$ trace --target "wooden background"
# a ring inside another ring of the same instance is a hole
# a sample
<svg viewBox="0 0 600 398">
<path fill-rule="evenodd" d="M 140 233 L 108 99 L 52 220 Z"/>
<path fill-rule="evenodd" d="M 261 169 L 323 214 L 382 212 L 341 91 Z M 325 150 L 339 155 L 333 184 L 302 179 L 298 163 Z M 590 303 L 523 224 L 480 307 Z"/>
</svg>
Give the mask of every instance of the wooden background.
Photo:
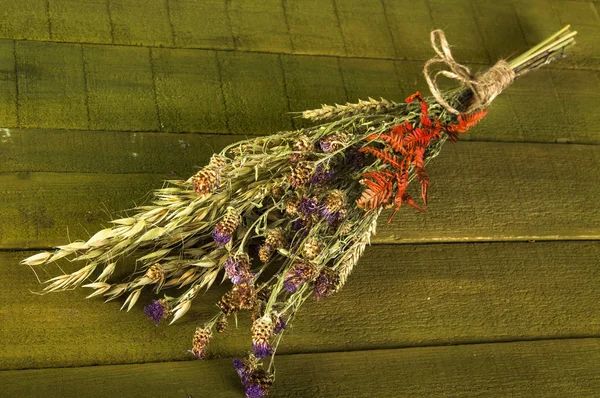
<svg viewBox="0 0 600 398">
<path fill-rule="evenodd" d="M 434 54 L 428 42 L 431 28 L 444 28 L 456 59 L 479 69 L 527 48 L 567 23 L 580 33 L 568 57 L 515 83 L 491 105 L 489 115 L 458 144 L 448 146 L 429 168 L 432 180 L 429 213 L 424 215 L 404 209 L 392 226 L 383 226 L 344 289 L 324 302 L 308 302 L 286 335 L 277 358 L 276 397 L 600 397 L 600 109 L 600 2 L 583 0 L 0 0 L 0 343 L 0 397 L 238 397 L 244 394 L 230 359 L 245 353 L 249 344 L 248 321 L 211 341 L 209 361 L 192 361 L 188 353 L 194 328 L 211 314 L 224 286 L 202 296 L 187 316 L 174 326 L 156 327 L 144 317 L 141 303 L 129 313 L 117 311 L 122 303 L 85 300 L 86 290 L 40 296 L 29 293 L 40 288 L 32 272 L 18 262 L 39 250 L 89 236 L 109 220 L 109 213 L 132 207 L 165 178 L 190 176 L 213 152 L 240 138 L 304 125 L 287 112 L 374 96 L 400 100 L 416 90 L 427 92 L 421 72 L 423 62 Z"/>
</svg>

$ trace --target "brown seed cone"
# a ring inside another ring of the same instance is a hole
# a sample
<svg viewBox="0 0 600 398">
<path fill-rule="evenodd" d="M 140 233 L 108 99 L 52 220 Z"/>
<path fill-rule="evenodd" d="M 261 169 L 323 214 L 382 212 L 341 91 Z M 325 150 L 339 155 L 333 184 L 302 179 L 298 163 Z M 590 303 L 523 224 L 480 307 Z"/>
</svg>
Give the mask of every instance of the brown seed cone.
<svg viewBox="0 0 600 398">
<path fill-rule="evenodd" d="M 293 188 L 297 188 L 301 186 L 310 181 L 312 176 L 314 172 L 313 168 L 309 162 L 300 162 L 292 168 L 291 175 L 289 179 L 290 183 Z"/>
<path fill-rule="evenodd" d="M 267 343 L 273 334 L 274 329 L 275 325 L 270 316 L 262 316 L 253 322 L 253 326 L 251 327 L 253 344 L 260 344 Z"/>
<path fill-rule="evenodd" d="M 216 226 L 216 230 L 217 228 L 222 234 L 227 235 L 232 235 L 237 228 L 239 224 L 241 218 L 238 212 L 233 208 L 229 207 L 226 213 Z"/>
<path fill-rule="evenodd" d="M 266 245 L 262 245 L 259 249 L 259 257 L 260 261 L 264 263 L 268 262 L 271 256 L 273 251 L 271 247 L 270 246 L 265 244 Z"/>
<path fill-rule="evenodd" d="M 270 245 L 273 251 L 283 248 L 287 245 L 287 238 L 285 233 L 282 228 L 278 227 L 268 231 L 265 243 L 266 245 Z"/>
<path fill-rule="evenodd" d="M 295 142 L 293 146 L 294 151 L 304 152 L 311 151 L 313 148 L 313 144 L 309 137 L 305 135 L 301 135 L 303 136 L 298 137 Z"/>
<path fill-rule="evenodd" d="M 198 357 L 203 359 L 205 355 L 205 349 L 208 342 L 212 336 L 212 332 L 209 328 L 198 327 L 195 332 L 193 338 L 192 353 Z"/>
<path fill-rule="evenodd" d="M 306 159 L 306 154 L 302 153 L 292 153 L 289 155 L 289 159 L 290 163 L 295 164 Z"/>
<path fill-rule="evenodd" d="M 273 376 L 269 375 L 262 369 L 257 369 L 251 373 L 248 377 L 246 383 L 248 385 L 258 385 L 263 392 L 264 396 L 268 396 L 272 386 L 273 382 Z"/>
<path fill-rule="evenodd" d="M 145 276 L 153 281 L 159 281 L 164 279 L 165 275 L 165 273 L 163 268 L 158 262 L 147 269 Z"/>
<path fill-rule="evenodd" d="M 278 200 L 280 200 L 285 194 L 285 188 L 281 185 L 275 185 L 271 190 L 270 195 L 273 199 Z"/>
<path fill-rule="evenodd" d="M 213 154 L 209 162 L 209 167 L 211 167 L 219 171 L 223 170 L 227 165 L 228 158 L 225 157 L 221 155 L 215 154 Z"/>
<path fill-rule="evenodd" d="M 296 200 L 291 200 L 286 203 L 286 206 L 285 211 L 288 215 L 292 216 L 296 216 L 299 215 L 297 205 L 298 207 L 298 201 Z"/>
<path fill-rule="evenodd" d="M 312 260 L 316 258 L 321 252 L 322 248 L 322 244 L 318 239 L 314 238 L 310 238 L 304 245 L 302 251 L 303 256 L 308 260 Z"/>
<path fill-rule="evenodd" d="M 228 320 L 226 316 L 224 316 L 218 320 L 215 326 L 217 332 L 219 333 L 223 333 L 226 331 L 228 324 Z"/>
<path fill-rule="evenodd" d="M 213 192 L 216 188 L 220 181 L 220 174 L 213 168 L 207 166 L 197 172 L 192 178 L 192 184 L 195 192 L 199 195 L 204 195 Z"/>
<path fill-rule="evenodd" d="M 229 315 L 240 310 L 250 310 L 254 308 L 256 298 L 256 294 L 252 286 L 243 282 L 242 284 L 236 285 L 229 291 L 218 301 L 217 305 L 225 315 Z"/>
<path fill-rule="evenodd" d="M 326 210 L 330 213 L 334 213 L 339 211 L 346 207 L 347 203 L 347 195 L 341 190 L 336 189 L 328 192 L 324 202 L 324 206 Z"/>
</svg>

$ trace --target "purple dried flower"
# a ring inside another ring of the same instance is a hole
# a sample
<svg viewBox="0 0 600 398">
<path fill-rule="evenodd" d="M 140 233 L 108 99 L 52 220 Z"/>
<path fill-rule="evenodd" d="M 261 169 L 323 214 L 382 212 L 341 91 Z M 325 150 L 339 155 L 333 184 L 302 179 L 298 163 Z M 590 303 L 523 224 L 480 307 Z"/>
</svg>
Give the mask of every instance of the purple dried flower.
<svg viewBox="0 0 600 398">
<path fill-rule="evenodd" d="M 213 239 L 217 244 L 220 248 L 226 245 L 231 240 L 232 236 L 231 234 L 228 234 L 219 229 L 218 226 L 214 228 L 213 235 Z"/>
<path fill-rule="evenodd" d="M 312 276 L 314 271 L 312 267 L 308 264 L 304 263 L 297 263 L 288 271 L 285 277 L 284 282 L 284 289 L 289 292 L 294 293 L 298 288 L 298 287 Z"/>
<path fill-rule="evenodd" d="M 262 359 L 267 357 L 271 355 L 272 353 L 272 348 L 268 342 L 264 341 L 263 341 L 259 343 L 253 343 L 253 348 L 254 354 L 257 358 Z"/>
<path fill-rule="evenodd" d="M 287 325 L 284 319 L 280 316 L 281 317 L 278 317 L 273 333 L 276 334 L 280 333 L 281 332 L 286 329 Z"/>
<path fill-rule="evenodd" d="M 165 313 L 165 306 L 161 301 L 157 300 L 153 300 L 152 303 L 144 307 L 145 315 L 154 321 L 156 325 L 160 325 L 159 324 Z"/>
<path fill-rule="evenodd" d="M 260 398 L 265 396 L 266 395 L 261 385 L 255 384 L 248 384 L 245 387 L 246 398 Z"/>
<path fill-rule="evenodd" d="M 244 253 L 231 256 L 227 259 L 224 265 L 225 271 L 227 275 L 234 284 L 246 283 L 250 282 L 252 278 L 252 274 L 249 273 L 250 263 L 249 258 L 247 254 Z"/>
<path fill-rule="evenodd" d="M 244 362 L 240 359 L 236 357 L 233 361 L 233 363 L 234 367 L 238 375 L 244 384 L 245 384 L 247 380 L 250 373 L 248 368 Z"/>
<path fill-rule="evenodd" d="M 337 273 L 333 270 L 329 268 L 323 268 L 318 276 L 315 280 L 314 285 L 314 293 L 317 300 L 327 297 L 334 293 L 339 279 Z"/>
<path fill-rule="evenodd" d="M 314 173 L 312 177 L 311 178 L 310 183 L 314 185 L 319 184 L 320 184 L 331 179 L 335 176 L 335 172 L 334 171 L 330 169 L 326 169 L 322 164 L 319 164 L 316 168 Z"/>
<path fill-rule="evenodd" d="M 295 219 L 291 224 L 291 226 L 292 232 L 296 233 L 304 228 L 306 228 L 302 219 Z"/>
<path fill-rule="evenodd" d="M 318 211 L 319 207 L 317 201 L 311 198 L 307 198 L 305 197 L 300 200 L 300 201 L 298 205 L 298 209 L 301 214 L 305 217 L 309 217 L 316 213 Z"/>
</svg>

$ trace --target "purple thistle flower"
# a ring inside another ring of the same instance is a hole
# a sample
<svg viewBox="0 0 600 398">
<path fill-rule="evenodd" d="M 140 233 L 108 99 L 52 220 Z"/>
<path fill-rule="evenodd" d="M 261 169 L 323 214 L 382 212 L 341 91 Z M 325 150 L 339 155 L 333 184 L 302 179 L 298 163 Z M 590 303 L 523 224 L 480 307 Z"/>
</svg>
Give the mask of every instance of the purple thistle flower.
<svg viewBox="0 0 600 398">
<path fill-rule="evenodd" d="M 316 200 L 309 198 L 304 197 L 300 201 L 298 205 L 298 209 L 301 214 L 305 217 L 309 217 L 316 213 L 318 210 L 319 206 Z"/>
<path fill-rule="evenodd" d="M 304 228 L 306 228 L 302 219 L 295 219 L 291 224 L 291 226 L 292 232 L 296 233 Z"/>
<path fill-rule="evenodd" d="M 249 398 L 260 398 L 265 396 L 265 392 L 264 392 L 262 387 L 258 384 L 246 384 L 245 389 L 246 397 Z"/>
<path fill-rule="evenodd" d="M 164 305 L 158 300 L 153 300 L 152 303 L 144 307 L 144 309 L 146 316 L 153 320 L 158 327 L 160 322 L 164 315 L 165 311 Z"/>
<path fill-rule="evenodd" d="M 312 177 L 311 176 L 310 184 L 317 185 L 315 184 L 320 184 L 326 181 L 331 179 L 335 176 L 335 172 L 334 171 L 330 169 L 326 169 L 322 164 L 319 164 L 316 168 L 314 173 Z"/>
<path fill-rule="evenodd" d="M 213 239 L 217 244 L 220 248 L 226 245 L 231 240 L 232 236 L 229 234 L 225 233 L 222 231 L 217 227 L 216 226 L 213 232 Z"/>
<path fill-rule="evenodd" d="M 250 374 L 248 367 L 247 367 L 241 359 L 237 358 L 233 359 L 233 364 L 236 371 L 242 382 L 242 383 L 246 384 L 248 378 Z"/>
<path fill-rule="evenodd" d="M 314 282 L 314 293 L 317 300 L 330 296 L 335 290 L 337 281 L 336 279 L 336 275 L 333 270 L 325 268 L 321 272 Z"/>
<path fill-rule="evenodd" d="M 261 342 L 259 343 L 253 343 L 253 348 L 255 356 L 260 359 L 266 358 L 272 354 L 272 348 L 268 342 Z"/>
<path fill-rule="evenodd" d="M 331 142 L 326 140 L 323 140 L 319 142 L 319 144 L 321 149 L 324 153 L 328 153 L 332 152 L 332 144 Z"/>
<path fill-rule="evenodd" d="M 298 286 L 296 283 L 296 279 L 293 277 L 288 277 L 284 280 L 284 284 L 283 286 L 285 290 L 291 293 L 293 293 L 297 290 Z"/>
<path fill-rule="evenodd" d="M 276 325 L 275 325 L 273 333 L 276 334 L 280 333 L 281 332 L 286 329 L 287 325 L 284 319 L 280 316 L 281 317 L 278 317 Z"/>
<path fill-rule="evenodd" d="M 226 261 L 224 265 L 225 271 L 228 277 L 229 277 L 233 284 L 247 283 L 251 280 L 252 276 L 249 272 L 249 260 L 247 255 L 238 255 L 230 256 Z"/>
</svg>

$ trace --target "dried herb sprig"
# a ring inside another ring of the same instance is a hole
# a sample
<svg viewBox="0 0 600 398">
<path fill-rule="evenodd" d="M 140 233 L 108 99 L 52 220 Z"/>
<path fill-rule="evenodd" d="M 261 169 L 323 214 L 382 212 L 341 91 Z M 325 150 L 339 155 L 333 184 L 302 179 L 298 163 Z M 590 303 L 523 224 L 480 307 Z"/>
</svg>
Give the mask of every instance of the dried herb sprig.
<svg viewBox="0 0 600 398">
<path fill-rule="evenodd" d="M 228 316 L 248 311 L 253 322 L 249 344 L 253 348 L 247 358 L 234 360 L 234 365 L 250 398 L 267 395 L 274 380 L 274 357 L 286 327 L 291 323 L 302 304 L 309 298 L 324 299 L 342 288 L 375 231 L 379 215 L 384 208 L 394 208 L 394 215 L 404 203 L 422 212 L 427 204 L 429 179 L 425 166 L 438 155 L 445 141 L 455 141 L 486 115 L 485 107 L 505 87 L 518 77 L 562 55 L 576 33 L 566 28 L 511 62 L 501 61 L 484 74 L 475 75 L 454 60 L 442 31 L 432 31 L 432 44 L 438 56 L 427 62 L 425 72 L 434 98 L 425 98 L 417 92 L 401 103 L 371 99 L 354 104 L 327 106 L 302 113 L 303 117 L 322 123 L 312 127 L 244 140 L 230 145 L 212 157 L 209 163 L 186 181 L 168 181 L 166 186 L 155 191 L 153 203 L 135 208 L 133 214 L 112 221 L 113 226 L 100 231 L 86 241 L 78 241 L 27 258 L 21 262 L 32 267 L 52 263 L 64 258 L 84 265 L 79 270 L 47 280 L 43 293 L 62 291 L 82 286 L 94 290 L 88 297 L 103 296 L 108 302 L 126 294 L 122 308 L 132 309 L 144 288 L 158 294 L 171 288 L 184 289 L 178 297 L 165 296 L 148 304 L 144 311 L 157 325 L 165 318 L 172 324 L 186 314 L 201 289 L 210 287 L 222 274 L 222 282 L 229 281 L 231 289 L 218 301 L 215 316 L 195 331 L 190 352 L 201 360 L 209 354 L 208 346 L 214 331 L 225 331 Z M 131 277 L 119 283 L 111 277 L 126 257 L 135 258 L 137 267 Z M 463 87 L 442 93 L 434 81 L 439 74 L 461 81 Z M 410 182 L 417 179 L 423 205 L 419 205 L 409 191 Z M 449 67 L 430 78 L 430 67 L 438 62 Z M 268 367 L 264 368 L 264 359 L 270 359 Z"/>
</svg>

